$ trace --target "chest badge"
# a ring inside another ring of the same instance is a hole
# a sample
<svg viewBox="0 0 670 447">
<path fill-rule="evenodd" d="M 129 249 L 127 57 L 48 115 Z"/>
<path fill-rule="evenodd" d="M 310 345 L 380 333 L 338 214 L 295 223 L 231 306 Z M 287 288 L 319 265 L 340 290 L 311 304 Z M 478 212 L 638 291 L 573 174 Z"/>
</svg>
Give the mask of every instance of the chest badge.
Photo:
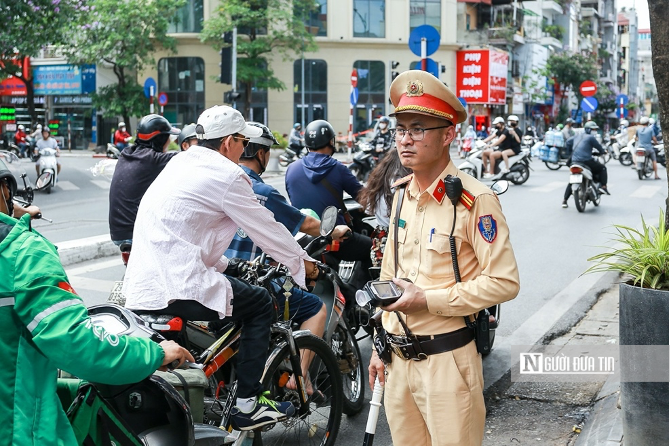
<svg viewBox="0 0 670 447">
<path fill-rule="evenodd" d="M 485 215 L 479 217 L 478 229 L 483 239 L 489 243 L 492 243 L 495 239 L 497 235 L 497 224 L 495 219 L 490 215 Z"/>
</svg>

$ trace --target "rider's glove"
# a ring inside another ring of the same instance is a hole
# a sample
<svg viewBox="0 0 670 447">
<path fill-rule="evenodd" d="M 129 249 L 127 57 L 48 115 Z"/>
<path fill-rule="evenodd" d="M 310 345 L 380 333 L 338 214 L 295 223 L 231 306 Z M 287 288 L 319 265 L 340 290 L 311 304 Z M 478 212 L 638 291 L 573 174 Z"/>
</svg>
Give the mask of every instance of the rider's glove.
<svg viewBox="0 0 670 447">
<path fill-rule="evenodd" d="M 224 273 L 229 276 L 238 277 L 243 274 L 246 269 L 247 262 L 240 258 L 232 258 L 228 260 L 228 265 Z"/>
</svg>

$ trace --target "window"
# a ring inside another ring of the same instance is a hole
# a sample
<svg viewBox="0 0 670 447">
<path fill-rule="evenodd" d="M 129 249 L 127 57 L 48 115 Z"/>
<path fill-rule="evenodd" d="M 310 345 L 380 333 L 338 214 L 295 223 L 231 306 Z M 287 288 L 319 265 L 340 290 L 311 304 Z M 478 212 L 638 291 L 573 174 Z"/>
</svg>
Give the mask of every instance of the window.
<svg viewBox="0 0 670 447">
<path fill-rule="evenodd" d="M 182 7 L 178 9 L 174 19 L 168 28 L 167 33 L 198 33 L 202 31 L 203 11 L 203 0 L 187 0 L 186 4 Z"/>
<path fill-rule="evenodd" d="M 325 108 L 327 104 L 327 63 L 323 60 L 318 60 L 304 59 L 305 99 L 305 122 L 307 123 L 315 119 L 327 119 Z M 294 103 L 296 107 L 295 118 L 294 122 L 302 122 L 302 76 L 302 60 L 299 59 L 294 62 Z"/>
<path fill-rule="evenodd" d="M 303 21 L 308 31 L 315 36 L 327 36 L 327 0 L 314 0 L 314 9 L 309 12 L 305 12 L 298 10 L 298 3 L 297 1 L 294 14 L 296 17 L 305 15 Z M 309 3 L 303 1 L 303 5 Z"/>
<path fill-rule="evenodd" d="M 354 127 L 354 131 L 357 132 L 367 129 L 372 125 L 373 120 L 379 116 L 384 114 L 384 109 L 386 102 L 386 73 L 384 61 L 371 61 L 359 60 L 354 63 L 354 67 L 357 71 L 358 75 L 358 81 L 357 86 L 359 93 L 356 109 Z"/>
<path fill-rule="evenodd" d="M 173 125 L 182 126 L 196 121 L 199 115 L 204 109 L 205 98 L 204 85 L 205 76 L 204 69 L 204 59 L 197 57 L 171 57 L 158 60 L 158 91 L 167 93 L 168 103 L 164 108 L 164 115 Z"/>
<path fill-rule="evenodd" d="M 385 37 L 385 0 L 354 0 L 353 16 L 354 30 L 354 37 L 364 37 L 381 38 Z"/>
<path fill-rule="evenodd" d="M 433 26 L 439 33 L 441 29 L 440 25 L 441 23 L 441 4 L 440 0 L 410 0 L 410 32 L 417 27 L 425 24 Z"/>
</svg>

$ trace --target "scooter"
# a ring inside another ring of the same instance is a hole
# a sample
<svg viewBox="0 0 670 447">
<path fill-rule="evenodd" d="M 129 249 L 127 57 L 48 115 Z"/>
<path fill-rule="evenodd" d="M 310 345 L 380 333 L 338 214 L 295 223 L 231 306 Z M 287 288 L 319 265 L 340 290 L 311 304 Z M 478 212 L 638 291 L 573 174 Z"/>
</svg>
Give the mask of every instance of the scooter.
<svg viewBox="0 0 670 447">
<path fill-rule="evenodd" d="M 636 169 L 639 179 L 642 180 L 651 176 L 653 172 L 653 161 L 644 148 L 638 148 L 636 151 Z M 664 149 L 664 145 L 662 143 L 654 146 L 656 153 L 657 163 L 666 166 L 666 162 Z"/>
<path fill-rule="evenodd" d="M 108 158 L 113 159 L 118 159 L 120 156 L 121 151 L 115 146 L 111 143 L 107 143 L 107 147 L 106 154 Z"/>
<path fill-rule="evenodd" d="M 631 166 L 633 163 L 633 154 L 635 154 L 636 149 L 635 138 L 631 138 L 625 146 L 620 148 L 619 161 L 622 165 L 627 166 Z"/>
<path fill-rule="evenodd" d="M 298 148 L 289 146 L 290 147 L 286 147 L 285 152 L 279 156 L 279 165 L 282 167 L 286 167 L 297 159 L 305 155 L 305 148 L 301 147 L 298 151 Z"/>
<path fill-rule="evenodd" d="M 588 166 L 578 163 L 572 163 L 570 167 L 570 177 L 569 182 L 571 186 L 576 208 L 577 208 L 578 212 L 584 212 L 587 202 L 592 202 L 595 206 L 599 206 L 601 194 L 599 190 L 599 185 L 594 181 L 592 172 Z"/>
<path fill-rule="evenodd" d="M 47 194 L 51 194 L 51 189 L 55 186 L 58 180 L 58 170 L 56 157 L 59 155 L 57 149 L 45 148 L 39 151 L 41 163 L 40 164 L 41 169 L 40 174 L 36 182 L 36 190 L 44 190 Z"/>
<path fill-rule="evenodd" d="M 494 169 L 494 176 L 485 180 L 491 181 L 500 180 L 508 180 L 517 185 L 521 185 L 528 180 L 530 172 L 530 151 L 526 150 L 522 150 L 519 154 L 508 158 L 510 169 L 508 173 L 503 173 L 501 168 L 502 158 L 497 159 Z M 482 179 L 484 174 L 483 169 L 482 153 L 486 145 L 478 141 L 475 143 L 476 149 L 471 152 L 466 159 L 458 168 L 462 171 L 472 176 L 477 179 Z"/>
<path fill-rule="evenodd" d="M 376 166 L 378 158 L 376 154 L 376 148 L 368 142 L 361 142 L 357 144 L 359 150 L 354 157 L 351 164 L 349 165 L 349 169 L 359 182 L 365 182 L 373 169 Z"/>
</svg>

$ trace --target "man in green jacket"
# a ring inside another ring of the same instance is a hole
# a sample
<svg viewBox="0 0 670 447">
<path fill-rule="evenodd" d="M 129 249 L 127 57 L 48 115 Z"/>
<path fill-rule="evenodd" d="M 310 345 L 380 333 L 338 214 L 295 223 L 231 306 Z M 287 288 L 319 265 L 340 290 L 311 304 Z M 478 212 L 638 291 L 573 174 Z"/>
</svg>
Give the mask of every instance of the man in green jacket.
<svg viewBox="0 0 670 447">
<path fill-rule="evenodd" d="M 55 246 L 30 228 L 31 215 L 24 209 L 15 207 L 12 199 L 16 189 L 16 181 L 0 159 L 0 331 L 2 335 L 0 354 L 3 363 L 0 376 L 0 445 L 76 445 L 77 441 L 56 392 L 58 368 L 89 381 L 110 384 L 134 383 L 143 380 L 160 367 L 175 361 L 194 360 L 188 351 L 173 342 L 163 342 L 159 345 L 147 339 L 132 337 L 109 337 L 102 329 L 93 327 L 82 299 L 73 290 L 61 264 Z M 16 210 L 16 215 L 23 214 L 19 221 L 9 216 Z"/>
</svg>

